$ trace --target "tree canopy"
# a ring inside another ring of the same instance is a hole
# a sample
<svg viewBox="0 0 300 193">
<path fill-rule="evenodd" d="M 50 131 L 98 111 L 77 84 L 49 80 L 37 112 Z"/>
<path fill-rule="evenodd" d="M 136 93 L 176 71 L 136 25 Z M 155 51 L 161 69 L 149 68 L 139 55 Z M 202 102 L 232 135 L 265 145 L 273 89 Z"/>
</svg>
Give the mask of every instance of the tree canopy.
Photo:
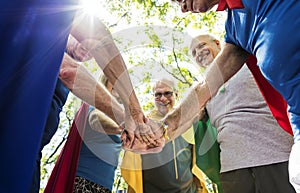
<svg viewBox="0 0 300 193">
<path fill-rule="evenodd" d="M 96 14 L 107 26 L 110 30 L 125 60 L 135 89 L 138 95 L 143 108 L 146 112 L 154 108 L 151 90 L 152 83 L 157 79 L 163 76 L 167 76 L 173 78 L 178 83 L 179 93 L 183 93 L 197 80 L 197 76 L 201 75 L 202 70 L 197 67 L 191 58 L 188 51 L 190 40 L 196 35 L 203 33 L 210 33 L 221 39 L 224 35 L 224 13 L 212 11 L 205 13 L 191 14 L 193 13 L 182 13 L 178 4 L 169 0 L 94 0 L 96 7 Z M 70 94 L 70 95 L 61 115 L 61 120 L 58 131 L 49 144 L 44 148 L 42 162 L 42 176 L 41 191 L 43 191 L 54 164 L 67 136 L 71 124 L 75 113 L 80 105 L 80 100 Z M 83 63 L 96 78 L 100 72 L 99 68 L 94 61 Z M 91 0 L 83 0 L 82 2 L 93 1 Z M 88 8 L 86 14 L 90 14 Z"/>
</svg>

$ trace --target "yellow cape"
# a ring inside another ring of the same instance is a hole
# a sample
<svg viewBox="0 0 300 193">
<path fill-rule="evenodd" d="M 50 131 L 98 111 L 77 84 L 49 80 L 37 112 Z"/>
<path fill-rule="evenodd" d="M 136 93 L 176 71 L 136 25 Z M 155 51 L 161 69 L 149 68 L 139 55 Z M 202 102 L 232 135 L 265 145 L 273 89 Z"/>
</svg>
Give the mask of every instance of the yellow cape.
<svg viewBox="0 0 300 193">
<path fill-rule="evenodd" d="M 140 154 L 138 154 L 128 151 L 127 150 L 124 154 L 123 160 L 121 166 L 121 174 L 125 181 L 127 182 L 128 186 L 128 193 L 143 193 L 142 172 L 142 160 Z M 199 182 L 196 183 L 200 183 L 201 187 L 203 187 L 198 193 L 208 193 L 208 192 L 204 178 L 205 174 L 201 171 L 201 169 L 197 167 L 196 163 L 195 150 L 195 146 L 193 146 L 193 163 L 192 172 L 196 178 L 193 179 Z M 182 136 L 187 142 L 193 145 L 195 144 L 194 136 L 194 132 L 193 128 L 191 128 L 185 132 Z M 152 110 L 148 116 L 150 118 L 153 120 L 159 120 L 163 118 L 163 115 L 156 110 Z"/>
</svg>

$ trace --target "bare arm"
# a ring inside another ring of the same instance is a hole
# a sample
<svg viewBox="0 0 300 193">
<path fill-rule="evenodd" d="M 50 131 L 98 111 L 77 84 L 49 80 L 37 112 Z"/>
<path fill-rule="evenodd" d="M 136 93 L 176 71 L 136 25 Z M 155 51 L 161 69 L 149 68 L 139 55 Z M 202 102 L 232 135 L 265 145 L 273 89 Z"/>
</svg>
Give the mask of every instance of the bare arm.
<svg viewBox="0 0 300 193">
<path fill-rule="evenodd" d="M 201 111 L 210 98 L 215 95 L 220 87 L 236 73 L 238 72 L 245 62 L 249 54 L 241 48 L 231 44 L 226 43 L 221 53 L 216 57 L 213 63 L 210 67 L 206 72 L 205 77 L 205 81 L 197 84 L 189 94 L 175 110 L 166 115 L 167 116 L 163 119 L 168 126 L 168 136 L 173 139 L 180 135 L 189 128 L 195 121 L 199 120 L 201 115 Z"/>
<path fill-rule="evenodd" d="M 149 143 L 153 142 L 154 135 L 150 127 L 145 124 L 145 118 L 134 90 L 124 61 L 112 37 L 110 32 L 102 22 L 95 17 L 79 13 L 75 20 L 70 33 L 89 51 L 105 74 L 109 81 L 113 84 L 121 99 L 125 109 L 125 128 L 128 132 L 128 135 L 122 137 L 123 141 L 123 145 L 125 144 L 129 146 L 131 145 L 134 139 L 134 132 L 139 131 L 136 137 L 141 138 L 139 133 L 146 133 L 146 139 Z"/>
<path fill-rule="evenodd" d="M 130 112 L 136 122 L 142 123 L 144 122 L 144 116 L 141 108 L 135 93 L 132 86 L 128 72 L 122 57 L 118 49 L 115 44 L 110 32 L 106 27 L 100 20 L 95 17 L 90 16 L 85 14 L 78 14 L 75 19 L 71 32 L 72 36 L 76 38 L 79 42 L 83 44 L 85 48 L 89 50 L 89 51 L 95 59 L 97 63 L 119 94 L 126 110 Z"/>
<path fill-rule="evenodd" d="M 106 114 L 112 119 L 119 124 L 124 121 L 124 111 L 115 99 L 111 95 L 102 84 L 99 84 L 87 70 L 65 53 L 61 67 L 59 77 L 67 88 L 71 90 L 74 95 L 85 101 L 89 104 L 104 112 Z"/>
<path fill-rule="evenodd" d="M 89 117 L 89 123 L 92 129 L 96 131 L 108 134 L 121 134 L 122 130 L 120 126 L 107 116 L 103 112 L 96 109 L 92 111 L 91 110 Z"/>
</svg>

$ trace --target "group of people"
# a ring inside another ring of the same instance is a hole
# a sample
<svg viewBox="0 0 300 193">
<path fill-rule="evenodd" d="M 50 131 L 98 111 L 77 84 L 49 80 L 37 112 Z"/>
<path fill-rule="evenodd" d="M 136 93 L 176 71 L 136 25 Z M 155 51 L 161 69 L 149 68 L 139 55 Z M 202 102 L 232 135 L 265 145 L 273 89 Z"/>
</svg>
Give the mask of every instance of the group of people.
<svg viewBox="0 0 300 193">
<path fill-rule="evenodd" d="M 188 170 L 187 176 L 181 175 L 184 169 L 178 164 L 181 156 L 186 156 L 185 164 L 190 164 L 190 155 L 177 154 L 177 146 L 185 144 L 187 150 L 191 151 L 191 146 L 180 137 L 185 132 L 206 113 L 217 130 L 217 139 L 220 145 L 221 181 L 221 192 L 300 192 L 300 159 L 299 155 L 300 107 L 299 93 L 300 77 L 300 50 L 298 44 L 300 40 L 296 32 L 300 26 L 299 13 L 300 3 L 296 1 L 285 2 L 269 0 L 265 1 L 207 0 L 191 0 L 179 1 L 183 12 L 205 12 L 217 5 L 219 11 L 227 9 L 227 14 L 225 43 L 218 55 L 211 50 L 204 47 L 210 43 L 192 44 L 191 51 L 199 65 L 207 67 L 204 81 L 198 83 L 187 97 L 175 108 L 164 112 L 158 121 L 153 117 L 144 115 L 132 86 L 125 64 L 109 32 L 99 20 L 79 13 L 75 18 L 75 10 L 67 8 L 77 4 L 72 0 L 59 1 L 55 0 L 50 2 L 38 1 L 33 2 L 9 1 L 2 2 L 1 11 L 1 32 L 3 36 L 1 58 L 3 65 L 0 76 L 3 80 L 0 88 L 3 94 L 0 101 L 1 109 L 5 110 L 1 117 L 0 125 L 2 129 L 0 152 L 4 155 L 1 161 L 1 180 L 0 189 L 4 192 L 28 192 L 31 184 L 31 178 L 40 146 L 51 102 L 55 98 L 54 89 L 59 83 L 58 79 L 77 96 L 103 112 L 117 123 L 117 134 L 122 127 L 121 141 L 123 149 L 143 154 L 168 150 L 179 156 L 173 156 L 174 171 L 169 170 L 173 176 L 187 180 L 184 187 L 193 192 L 199 189 L 192 179 L 194 174 Z M 70 34 L 94 57 L 120 98 L 123 108 L 90 76 L 79 76 L 80 72 L 85 70 L 64 51 Z M 147 168 L 148 160 L 160 160 L 161 154 L 142 155 L 142 171 L 143 191 L 161 189 L 156 187 L 157 179 L 152 178 L 157 173 L 155 168 Z M 170 97 L 170 91 L 155 91 L 155 99 L 162 104 L 164 99 Z M 216 43 L 213 47 L 219 47 L 218 41 L 208 36 L 200 37 Z M 169 186 L 176 185 L 179 192 L 182 184 L 170 181 Z M 294 144 L 288 135 L 280 127 L 293 134 Z M 61 106 L 65 101 L 58 101 L 51 104 Z M 208 61 L 207 53 L 214 53 L 210 57 L 215 59 Z M 158 83 L 153 89 L 161 89 Z M 59 7 L 58 13 L 52 13 Z M 202 54 L 200 49 L 206 49 Z"/>
</svg>

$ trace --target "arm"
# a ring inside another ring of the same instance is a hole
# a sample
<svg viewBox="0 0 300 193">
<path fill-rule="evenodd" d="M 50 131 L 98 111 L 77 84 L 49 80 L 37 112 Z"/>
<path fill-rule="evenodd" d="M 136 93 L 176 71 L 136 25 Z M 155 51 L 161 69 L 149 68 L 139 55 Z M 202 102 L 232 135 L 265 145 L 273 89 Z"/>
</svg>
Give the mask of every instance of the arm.
<svg viewBox="0 0 300 193">
<path fill-rule="evenodd" d="M 216 94 L 220 86 L 224 84 L 228 80 L 236 73 L 237 73 L 242 66 L 245 62 L 249 54 L 241 48 L 237 46 L 227 43 L 221 52 L 216 58 L 213 63 L 210 67 L 206 72 L 205 77 L 205 81 L 201 83 L 198 83 L 188 95 L 176 109 L 165 116 L 164 120 L 168 127 L 167 133 L 170 138 L 173 139 L 180 135 L 189 128 L 196 121 L 200 119 L 201 110 L 205 105 L 210 98 Z"/>
<path fill-rule="evenodd" d="M 103 85 L 98 83 L 88 71 L 82 66 L 65 53 L 61 67 L 59 77 L 67 88 L 72 91 L 73 94 L 93 106 L 107 114 L 110 118 L 114 120 L 115 122 L 120 123 L 124 121 L 124 112 L 122 108 L 114 98 L 110 94 L 104 87 Z"/>
<path fill-rule="evenodd" d="M 120 126 L 107 116 L 103 112 L 96 109 L 92 111 L 91 110 L 89 117 L 89 123 L 92 129 L 96 131 L 108 134 L 121 134 L 122 130 Z"/>
<path fill-rule="evenodd" d="M 118 49 L 115 44 L 110 32 L 102 22 L 96 18 L 92 18 L 92 16 L 82 14 L 77 16 L 74 23 L 72 28 L 71 33 L 92 55 L 95 59 L 97 63 L 119 94 L 126 109 L 131 111 L 136 117 L 140 122 L 143 122 L 143 113 L 140 106 L 135 93 L 132 86 L 128 72 L 123 59 Z"/>
<path fill-rule="evenodd" d="M 113 84 L 119 95 L 125 108 L 125 112 L 126 120 L 125 118 L 126 129 L 130 131 L 130 143 L 133 139 L 133 133 L 137 126 L 146 130 L 151 131 L 151 129 L 144 125 L 145 118 L 139 103 L 136 95 L 133 89 L 128 72 L 122 57 L 118 49 L 115 44 L 110 32 L 102 22 L 96 18 L 92 18 L 92 16 L 82 14 L 77 16 L 73 25 L 71 31 L 72 36 L 76 38 L 79 42 L 83 44 L 85 48 L 89 51 L 105 74 L 110 82 Z"/>
</svg>

